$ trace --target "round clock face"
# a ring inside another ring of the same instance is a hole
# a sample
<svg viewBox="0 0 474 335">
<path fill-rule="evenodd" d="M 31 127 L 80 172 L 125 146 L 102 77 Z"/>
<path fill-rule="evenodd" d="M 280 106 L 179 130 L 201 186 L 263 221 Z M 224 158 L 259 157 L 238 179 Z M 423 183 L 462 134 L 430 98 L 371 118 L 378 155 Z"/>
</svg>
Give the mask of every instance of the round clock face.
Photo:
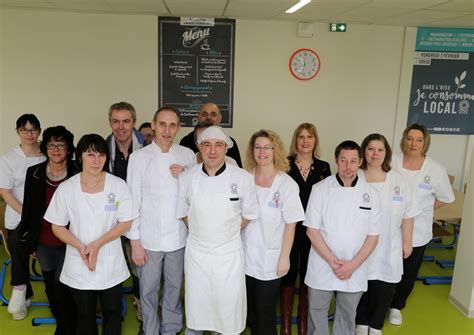
<svg viewBox="0 0 474 335">
<path fill-rule="evenodd" d="M 320 69 L 320 61 L 319 57 L 316 52 L 310 49 L 299 49 L 292 54 L 289 61 L 289 66 L 291 74 L 296 78 L 300 80 L 309 80 L 315 77 L 318 73 Z"/>
</svg>

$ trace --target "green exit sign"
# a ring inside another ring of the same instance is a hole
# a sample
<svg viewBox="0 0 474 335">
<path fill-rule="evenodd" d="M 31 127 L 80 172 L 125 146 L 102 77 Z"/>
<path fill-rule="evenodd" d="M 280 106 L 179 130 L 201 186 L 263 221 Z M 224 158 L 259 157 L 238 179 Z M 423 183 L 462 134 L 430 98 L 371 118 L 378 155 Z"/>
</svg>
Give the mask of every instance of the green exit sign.
<svg viewBox="0 0 474 335">
<path fill-rule="evenodd" d="M 330 28 L 330 32 L 345 32 L 347 29 L 347 24 L 345 23 L 330 23 L 329 30 Z"/>
</svg>

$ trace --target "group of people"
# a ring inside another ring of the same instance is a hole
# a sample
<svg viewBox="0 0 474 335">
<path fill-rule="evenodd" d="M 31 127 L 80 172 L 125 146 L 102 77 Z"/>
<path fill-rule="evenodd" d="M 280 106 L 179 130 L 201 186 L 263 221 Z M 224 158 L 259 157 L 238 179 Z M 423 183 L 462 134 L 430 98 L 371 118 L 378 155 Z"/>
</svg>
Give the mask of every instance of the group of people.
<svg viewBox="0 0 474 335">
<path fill-rule="evenodd" d="M 402 153 L 394 156 L 385 137 L 380 134 L 369 134 L 360 145 L 350 140 L 343 141 L 335 149 L 334 156 L 337 172 L 331 176 L 330 164 L 320 159 L 320 142 L 316 127 L 309 123 L 300 124 L 294 132 L 288 153 L 279 134 L 271 130 L 259 130 L 250 137 L 243 166 L 237 143 L 219 126 L 222 116 L 217 104 L 207 103 L 200 108 L 197 127 L 178 144 L 174 142 L 180 127 L 179 113 L 167 105 L 157 110 L 150 123 L 135 130 L 136 112 L 131 103 L 119 102 L 109 108 L 109 121 L 112 131 L 107 140 L 96 134 L 84 135 L 74 147 L 73 134 L 63 126 L 47 127 L 40 143 L 41 124 L 34 114 L 21 115 L 15 127 L 21 144 L 0 158 L 0 192 L 7 204 L 5 221 L 9 236 L 13 290 L 8 309 L 15 321 L 25 318 L 33 293 L 29 280 L 29 256 L 34 255 L 38 259 L 44 278 L 48 300 L 57 325 L 55 334 L 97 334 L 96 305 L 100 302 L 104 334 L 121 334 L 122 284 L 132 273 L 137 316 L 142 322 L 143 334 L 177 334 L 183 329 L 182 283 L 184 278 L 186 334 L 201 334 L 205 331 L 238 335 L 248 326 L 252 334 L 276 334 L 276 308 L 279 300 L 281 309 L 281 334 L 291 334 L 293 299 L 298 286 L 298 334 L 329 334 L 328 311 L 332 297 L 336 302 L 333 335 L 380 334 L 387 314 L 391 323 L 402 324 L 401 312 L 413 288 L 426 245 L 432 238 L 433 209 L 455 200 L 446 170 L 427 155 L 431 137 L 424 126 L 415 124 L 405 129 L 400 145 Z"/>
</svg>

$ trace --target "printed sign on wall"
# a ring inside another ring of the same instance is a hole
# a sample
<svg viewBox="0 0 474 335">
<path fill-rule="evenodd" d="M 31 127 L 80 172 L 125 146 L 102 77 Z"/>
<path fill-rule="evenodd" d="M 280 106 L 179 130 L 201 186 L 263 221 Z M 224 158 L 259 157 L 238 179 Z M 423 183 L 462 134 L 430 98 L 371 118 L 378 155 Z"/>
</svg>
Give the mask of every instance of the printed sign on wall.
<svg viewBox="0 0 474 335">
<path fill-rule="evenodd" d="M 233 119 L 233 92 L 235 20 L 225 19 L 158 17 L 159 52 L 159 106 L 165 105 L 173 107 L 179 111 L 182 126 L 192 127 L 197 124 L 197 114 L 202 104 L 208 102 L 216 103 L 220 108 L 222 116 L 221 127 L 232 127 Z"/>
<path fill-rule="evenodd" d="M 474 134 L 474 29 L 444 28 L 434 28 L 418 27 L 417 32 L 417 39 L 411 87 L 409 108 L 407 124 L 419 123 L 424 125 L 434 134 Z"/>
</svg>

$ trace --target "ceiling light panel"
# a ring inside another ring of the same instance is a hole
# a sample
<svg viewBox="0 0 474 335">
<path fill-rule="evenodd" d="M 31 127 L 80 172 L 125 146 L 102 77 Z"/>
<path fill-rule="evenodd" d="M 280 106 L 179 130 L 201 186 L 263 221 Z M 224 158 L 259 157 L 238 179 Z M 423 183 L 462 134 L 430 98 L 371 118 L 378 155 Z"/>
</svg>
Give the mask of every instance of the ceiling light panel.
<svg viewBox="0 0 474 335">
<path fill-rule="evenodd" d="M 287 14 L 279 15 L 278 18 L 285 19 L 289 19 L 289 18 L 300 21 L 306 21 L 310 22 L 315 21 L 328 19 L 330 17 L 336 16 L 341 13 L 348 11 L 360 6 L 357 4 L 355 5 L 346 1 L 342 2 L 336 2 L 336 0 L 333 4 L 327 3 L 317 3 L 316 1 L 312 1 L 311 3 L 304 7 L 304 9 L 290 15 Z"/>
<path fill-rule="evenodd" d="M 296 0 L 231 0 L 228 5 L 224 14 L 225 16 L 232 17 L 257 18 L 271 18 L 284 13 L 286 9 L 287 9 L 294 4 Z"/>
</svg>

